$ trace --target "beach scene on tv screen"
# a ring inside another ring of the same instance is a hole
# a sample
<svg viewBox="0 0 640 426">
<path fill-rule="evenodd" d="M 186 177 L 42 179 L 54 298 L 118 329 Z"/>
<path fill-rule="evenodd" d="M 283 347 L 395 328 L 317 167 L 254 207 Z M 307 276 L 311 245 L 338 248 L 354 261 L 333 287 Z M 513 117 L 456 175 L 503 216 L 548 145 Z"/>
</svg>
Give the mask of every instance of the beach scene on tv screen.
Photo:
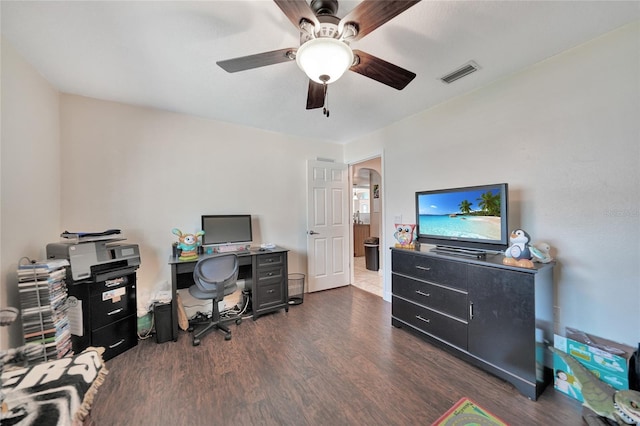
<svg viewBox="0 0 640 426">
<path fill-rule="evenodd" d="M 492 240 L 501 240 L 501 197 L 499 188 L 491 190 L 484 189 L 480 190 L 463 190 L 465 191 L 418 194 L 419 230 L 422 235 L 469 239 Z"/>
</svg>

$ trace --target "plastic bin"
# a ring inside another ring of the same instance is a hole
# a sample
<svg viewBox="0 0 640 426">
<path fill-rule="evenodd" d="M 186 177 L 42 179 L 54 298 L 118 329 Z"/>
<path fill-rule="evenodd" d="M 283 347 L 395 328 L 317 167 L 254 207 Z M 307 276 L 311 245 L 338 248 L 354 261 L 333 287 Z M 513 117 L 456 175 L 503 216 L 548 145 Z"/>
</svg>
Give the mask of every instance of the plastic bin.
<svg viewBox="0 0 640 426">
<path fill-rule="evenodd" d="M 379 237 L 370 237 L 364 240 L 365 255 L 365 259 L 366 269 L 373 271 L 378 271 L 379 267 Z"/>
<path fill-rule="evenodd" d="M 303 303 L 304 287 L 304 281 L 305 275 L 301 273 L 293 273 L 288 275 L 288 292 L 289 298 L 288 303 L 291 305 L 297 305 Z"/>
<path fill-rule="evenodd" d="M 152 329 L 152 313 L 148 311 L 145 315 L 141 316 L 137 316 L 137 333 L 143 335 L 149 333 Z"/>
</svg>

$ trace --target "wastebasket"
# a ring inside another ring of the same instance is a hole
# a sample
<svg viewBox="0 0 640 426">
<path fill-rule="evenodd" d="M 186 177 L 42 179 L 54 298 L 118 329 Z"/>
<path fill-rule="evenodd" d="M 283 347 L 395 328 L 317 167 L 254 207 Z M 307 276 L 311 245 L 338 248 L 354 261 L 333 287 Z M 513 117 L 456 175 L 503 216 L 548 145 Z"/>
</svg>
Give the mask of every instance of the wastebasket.
<svg viewBox="0 0 640 426">
<path fill-rule="evenodd" d="M 370 237 L 364 240 L 365 255 L 365 259 L 366 269 L 373 271 L 378 271 L 379 267 L 379 237 Z"/>
<path fill-rule="evenodd" d="M 288 290 L 289 298 L 288 303 L 291 305 L 297 305 L 303 303 L 304 287 L 304 281 L 305 275 L 300 273 L 293 273 L 288 275 Z"/>
</svg>

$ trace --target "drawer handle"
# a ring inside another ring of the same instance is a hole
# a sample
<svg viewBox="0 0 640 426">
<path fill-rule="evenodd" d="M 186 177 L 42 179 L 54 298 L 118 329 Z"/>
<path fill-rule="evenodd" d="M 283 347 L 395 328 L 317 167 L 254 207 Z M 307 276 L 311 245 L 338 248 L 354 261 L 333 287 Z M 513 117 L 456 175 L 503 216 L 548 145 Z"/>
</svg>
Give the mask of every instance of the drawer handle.
<svg viewBox="0 0 640 426">
<path fill-rule="evenodd" d="M 123 311 L 123 308 L 119 308 L 119 309 L 114 310 L 106 314 L 109 316 L 119 313 Z"/>
<path fill-rule="evenodd" d="M 120 345 L 125 342 L 125 339 L 121 339 L 120 341 L 114 344 L 109 346 L 110 349 L 112 349 Z"/>
<path fill-rule="evenodd" d="M 123 283 L 125 279 L 123 277 L 115 279 L 105 281 L 105 286 L 107 287 L 111 287 L 119 285 Z"/>
<path fill-rule="evenodd" d="M 272 272 L 268 272 L 266 275 L 270 277 L 274 275 L 274 273 Z"/>
<path fill-rule="evenodd" d="M 470 302 L 469 309 L 469 315 L 470 319 L 473 319 L 474 315 L 473 310 L 473 302 Z"/>
<path fill-rule="evenodd" d="M 419 269 L 425 271 L 429 271 L 432 269 L 429 267 L 427 267 L 416 265 L 416 269 Z"/>
<path fill-rule="evenodd" d="M 275 292 L 275 290 L 271 289 L 267 291 L 267 293 L 271 293 L 270 294 Z"/>
<path fill-rule="evenodd" d="M 274 259 L 267 259 L 266 261 L 269 263 L 273 263 L 274 261 Z"/>
<path fill-rule="evenodd" d="M 425 318 L 419 315 L 416 315 L 416 319 L 420 320 L 427 323 L 430 323 L 430 319 Z"/>
<path fill-rule="evenodd" d="M 415 292 L 420 295 L 427 297 L 430 297 L 430 293 L 425 293 L 419 290 L 416 290 Z"/>
</svg>

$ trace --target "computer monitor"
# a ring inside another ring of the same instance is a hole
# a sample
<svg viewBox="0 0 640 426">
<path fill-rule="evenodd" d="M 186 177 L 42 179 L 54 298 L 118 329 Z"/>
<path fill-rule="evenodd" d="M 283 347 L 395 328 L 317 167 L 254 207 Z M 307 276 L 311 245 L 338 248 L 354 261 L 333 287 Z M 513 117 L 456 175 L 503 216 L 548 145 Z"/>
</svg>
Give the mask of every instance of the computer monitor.
<svg viewBox="0 0 640 426">
<path fill-rule="evenodd" d="M 201 228 L 204 232 L 203 241 L 203 245 L 225 245 L 232 244 L 236 245 L 243 244 L 249 244 L 253 241 L 252 236 L 251 215 L 201 215 Z"/>
</svg>

